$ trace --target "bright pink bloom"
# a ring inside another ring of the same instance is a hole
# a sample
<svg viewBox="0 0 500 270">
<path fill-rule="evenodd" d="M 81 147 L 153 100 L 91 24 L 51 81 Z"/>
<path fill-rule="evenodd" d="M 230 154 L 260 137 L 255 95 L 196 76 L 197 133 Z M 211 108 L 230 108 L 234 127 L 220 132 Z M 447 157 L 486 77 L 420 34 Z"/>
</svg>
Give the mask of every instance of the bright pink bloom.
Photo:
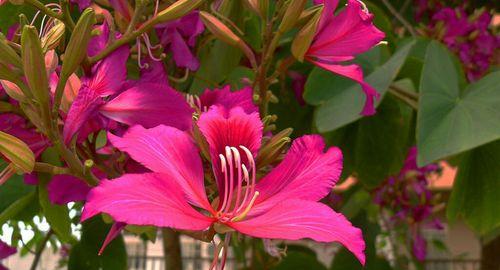
<svg viewBox="0 0 500 270">
<path fill-rule="evenodd" d="M 149 225 L 186 230 L 203 231 L 212 226 L 225 228 L 258 238 L 298 240 L 308 238 L 321 242 L 338 241 L 348 248 L 364 264 L 365 259 L 364 250 L 365 246 L 361 231 L 353 226 L 345 217 L 318 201 L 328 194 L 339 178 L 342 167 L 342 155 L 339 149 L 334 147 L 324 152 L 325 145 L 322 138 L 316 135 L 304 136 L 296 140 L 282 162 L 262 179 L 258 180 L 255 160 L 261 144 L 263 127 L 258 112 L 248 113 L 240 107 L 228 109 L 222 106 L 213 106 L 206 112 L 201 114 L 197 124 L 208 143 L 213 170 L 218 188 L 218 198 L 209 203 L 204 184 L 204 173 L 199 151 L 189 134 L 173 127 L 159 126 L 149 129 L 138 126 L 133 127 L 122 137 L 109 135 L 109 139 L 114 146 L 123 151 L 152 171 L 144 174 L 126 174 L 114 180 L 104 180 L 89 193 L 82 217 L 82 221 L 100 213 L 110 214 L 116 222 L 138 225 Z"/>
<path fill-rule="evenodd" d="M 196 44 L 196 40 L 199 35 L 203 33 L 204 29 L 204 26 L 197 11 L 195 11 L 179 19 L 172 22 L 163 23 L 155 26 L 161 43 L 165 49 L 165 52 L 170 51 L 172 52 L 173 59 L 178 67 L 184 67 L 194 71 L 199 68 L 199 62 L 195 55 L 191 51 Z"/>
<path fill-rule="evenodd" d="M 364 108 L 362 112 L 363 115 L 371 115 L 375 113 L 374 103 L 374 99 L 379 98 L 379 93 L 372 87 L 364 82 L 362 68 L 356 64 L 342 65 L 338 63 L 353 60 L 356 55 L 367 51 L 379 43 L 386 35 L 375 27 L 372 21 L 374 16 L 368 12 L 360 1 L 356 0 L 348 0 L 347 7 L 336 15 L 333 15 L 338 4 L 338 0 L 316 0 L 315 4 L 324 3 L 324 8 L 316 35 L 310 47 L 305 56 L 306 59 L 317 66 L 353 80 L 360 84 L 366 96 L 366 100 Z"/>
<path fill-rule="evenodd" d="M 173 126 L 183 130 L 191 128 L 191 118 L 192 110 L 181 95 L 167 85 L 146 81 L 149 79 L 154 80 L 153 76 L 146 76 L 142 80 L 132 83 L 126 81 L 126 63 L 129 53 L 127 47 L 121 47 L 92 68 L 92 77 L 83 77 L 82 86 L 69 111 L 66 120 L 63 133 L 65 143 L 69 142 L 78 131 L 80 138 L 85 138 L 88 134 L 100 129 L 105 126 L 109 119 L 128 125 L 142 125 L 146 127 L 152 127 L 162 124 Z M 130 88 L 123 89 L 124 84 Z"/>
<path fill-rule="evenodd" d="M 16 248 L 12 247 L 1 241 L 0 242 L 0 261 L 16 253 L 17 252 Z M 8 270 L 6 267 L 1 264 L 0 265 L 0 270 Z"/>
<path fill-rule="evenodd" d="M 229 110 L 235 107 L 240 107 L 247 113 L 258 112 L 258 107 L 254 104 L 253 99 L 253 89 L 250 87 L 245 87 L 241 89 L 235 91 L 231 91 L 230 84 L 218 89 L 206 89 L 199 97 L 199 101 L 197 100 L 194 102 L 200 104 L 195 104 L 200 110 L 204 112 L 208 110 L 211 106 L 216 105 L 220 105 L 224 107 Z"/>
</svg>

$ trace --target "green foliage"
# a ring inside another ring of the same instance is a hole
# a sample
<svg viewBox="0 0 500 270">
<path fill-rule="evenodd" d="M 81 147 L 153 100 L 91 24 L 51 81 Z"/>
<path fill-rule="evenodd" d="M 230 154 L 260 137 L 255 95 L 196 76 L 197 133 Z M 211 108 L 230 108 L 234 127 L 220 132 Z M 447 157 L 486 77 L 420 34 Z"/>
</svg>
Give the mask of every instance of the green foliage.
<svg viewBox="0 0 500 270">
<path fill-rule="evenodd" d="M 498 201 L 500 194 L 500 141 L 496 141 L 475 149 L 467 153 L 462 157 L 454 186 L 453 191 L 449 200 L 447 215 L 450 220 L 456 220 L 457 216 L 462 216 L 469 225 L 479 234 L 484 235 L 500 227 L 500 205 Z"/>
<path fill-rule="evenodd" d="M 15 175 L 5 182 L 6 183 L 1 186 L 0 191 L 0 212 L 2 212 L 15 202 L 21 198 L 29 194 L 35 190 L 35 187 L 33 186 L 26 185 L 23 180 L 23 177 L 19 175 Z"/>
<path fill-rule="evenodd" d="M 498 119 L 500 112 L 500 94 L 498 86 L 500 85 L 500 72 L 491 73 L 477 82 L 462 88 L 463 80 L 454 63 L 452 57 L 445 47 L 433 41 L 429 46 L 423 71 L 420 87 L 421 98 L 419 104 L 419 111 L 417 125 L 417 145 L 419 150 L 418 161 L 419 165 L 423 165 L 473 148 L 500 138 L 500 123 Z"/>
<path fill-rule="evenodd" d="M 326 270 L 327 268 L 322 264 L 318 261 L 314 253 L 312 254 L 303 252 L 295 251 L 287 252 L 287 256 L 275 267 L 271 269 L 276 270 L 301 270 L 305 269 L 316 270 Z"/>
<path fill-rule="evenodd" d="M 320 132 L 324 132 L 333 130 L 355 121 L 361 118 L 360 112 L 361 112 L 365 101 L 365 97 L 359 85 L 355 85 L 348 88 L 336 89 L 335 79 L 329 80 L 322 78 L 323 82 L 319 88 L 309 91 L 328 92 L 335 91 L 335 95 L 324 101 L 317 109 L 315 115 L 315 124 Z M 366 77 L 365 81 L 376 89 L 380 93 L 383 98 L 389 86 L 396 77 L 399 71 L 404 63 L 413 43 L 409 43 L 396 52 L 385 64 L 375 69 L 375 71 Z M 319 78 L 314 77 L 315 73 L 311 73 L 308 80 L 322 80 Z M 331 78 L 336 77 L 332 73 Z"/>
<path fill-rule="evenodd" d="M 104 223 L 100 216 L 97 216 L 89 220 L 83 222 L 82 235 L 80 242 L 73 246 L 70 255 L 68 265 L 68 270 L 122 270 L 127 269 L 127 255 L 123 238 L 121 235 L 116 238 L 108 245 L 103 254 L 99 256 L 98 252 L 111 226 L 111 225 Z"/>
</svg>

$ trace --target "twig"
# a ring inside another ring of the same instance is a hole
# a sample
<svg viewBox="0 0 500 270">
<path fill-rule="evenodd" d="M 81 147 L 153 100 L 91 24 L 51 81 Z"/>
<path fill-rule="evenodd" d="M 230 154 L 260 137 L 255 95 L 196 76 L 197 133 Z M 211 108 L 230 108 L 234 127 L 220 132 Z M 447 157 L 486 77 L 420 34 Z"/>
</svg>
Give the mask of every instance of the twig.
<svg viewBox="0 0 500 270">
<path fill-rule="evenodd" d="M 36 270 L 42 254 L 49 240 L 53 233 L 52 229 L 51 231 L 50 229 L 49 231 L 44 238 L 40 244 L 35 254 L 35 257 L 30 268 L 30 270 Z"/>
<path fill-rule="evenodd" d="M 411 24 L 396 10 L 392 4 L 390 4 L 388 0 L 382 0 L 383 3 L 387 8 L 404 27 L 409 31 L 412 36 L 417 36 L 417 33 Z"/>
<path fill-rule="evenodd" d="M 51 17 L 53 17 L 62 21 L 64 21 L 63 15 L 54 11 L 53 10 L 48 8 L 42 3 L 36 0 L 26 0 L 25 2 L 33 6 L 39 10 L 43 13 Z"/>
<path fill-rule="evenodd" d="M 35 165 L 34 171 L 39 172 L 48 173 L 53 175 L 64 174 L 71 174 L 71 170 L 68 168 L 60 167 L 56 166 L 46 163 L 40 162 L 36 162 Z"/>
</svg>

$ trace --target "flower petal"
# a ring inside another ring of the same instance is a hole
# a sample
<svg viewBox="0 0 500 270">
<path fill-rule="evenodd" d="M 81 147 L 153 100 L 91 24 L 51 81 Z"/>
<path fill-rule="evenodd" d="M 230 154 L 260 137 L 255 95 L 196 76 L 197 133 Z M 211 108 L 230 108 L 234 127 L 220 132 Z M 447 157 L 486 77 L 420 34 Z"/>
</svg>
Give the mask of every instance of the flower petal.
<svg viewBox="0 0 500 270">
<path fill-rule="evenodd" d="M 339 148 L 335 147 L 330 148 L 324 153 L 325 144 L 321 136 L 317 135 L 307 135 L 299 138 L 294 141 L 292 146 L 282 162 L 267 175 L 258 182 L 256 189 L 260 194 L 253 209 L 251 214 L 255 214 L 269 208 L 274 206 L 278 202 L 288 199 L 300 199 L 314 201 L 318 201 L 330 193 L 333 187 L 339 179 L 342 169 L 342 154 Z"/>
<path fill-rule="evenodd" d="M 362 69 L 357 65 L 353 64 L 345 66 L 327 63 L 310 59 L 308 59 L 310 62 L 319 67 L 329 71 L 340 75 L 346 77 L 355 81 L 361 85 L 362 89 L 366 96 L 366 99 L 364 107 L 361 113 L 363 115 L 371 115 L 375 114 L 374 100 L 380 98 L 380 94 L 371 86 L 364 81 Z"/>
<path fill-rule="evenodd" d="M 98 95 L 103 96 L 108 96 L 117 93 L 121 88 L 126 79 L 127 72 L 126 68 L 126 64 L 129 54 L 129 50 L 126 46 L 122 46 L 95 65 L 92 69 L 92 77 L 82 79 L 82 83 L 86 84 L 90 88 Z"/>
<path fill-rule="evenodd" d="M 209 108 L 213 105 L 222 105 L 228 110 L 238 106 L 243 108 L 246 113 L 251 113 L 258 112 L 258 107 L 254 104 L 253 99 L 253 89 L 250 87 L 245 87 L 239 90 L 232 92 L 229 85 L 222 88 L 210 90 L 211 89 L 206 89 L 200 97 L 201 106 L 202 111 L 205 108 Z"/>
<path fill-rule="evenodd" d="M 64 205 L 70 202 L 80 201 L 84 201 L 87 195 L 91 188 L 83 181 L 73 176 L 67 175 L 55 175 L 49 183 L 47 187 L 49 198 L 50 201 L 54 204 Z"/>
<path fill-rule="evenodd" d="M 8 245 L 2 241 L 0 241 L 0 260 L 4 259 L 16 253 L 16 248 L 12 247 Z"/>
<path fill-rule="evenodd" d="M 113 145 L 122 151 L 126 152 L 135 160 L 154 172 L 169 174 L 181 186 L 191 203 L 207 210 L 211 208 L 205 193 L 203 169 L 201 160 L 198 153 L 199 152 L 188 134 L 175 128 L 161 125 L 150 129 L 145 129 L 140 126 L 134 126 L 121 138 L 108 133 L 108 138 Z"/>
<path fill-rule="evenodd" d="M 173 89 L 165 85 L 149 83 L 143 83 L 126 90 L 100 108 L 100 112 L 104 115 L 116 121 L 130 125 L 141 125 L 147 128 L 155 127 L 162 124 L 184 130 L 190 129 L 192 124 L 192 116 L 193 110 L 181 95 Z"/>
<path fill-rule="evenodd" d="M 250 150 L 255 158 L 260 147 L 261 143 L 263 126 L 258 112 L 248 114 L 240 107 L 236 107 L 228 111 L 225 107 L 216 105 L 211 107 L 208 112 L 202 113 L 197 123 L 200 130 L 206 139 L 209 145 L 209 149 L 213 167 L 216 177 L 217 184 L 219 191 L 219 195 L 224 194 L 224 179 L 219 158 L 219 154 L 225 154 L 225 146 L 240 148 L 240 146 L 244 146 Z M 241 161 L 250 169 L 249 162 L 244 154 Z"/>
<path fill-rule="evenodd" d="M 119 235 L 121 234 L 122 230 L 126 227 L 126 223 L 120 222 L 115 222 L 110 229 L 98 253 L 101 256 L 107 246 Z"/>
<path fill-rule="evenodd" d="M 81 129 L 83 125 L 98 114 L 98 109 L 104 102 L 100 96 L 92 89 L 86 86 L 83 86 L 78 93 L 68 112 L 65 122 L 63 133 L 63 138 L 65 143 L 68 144 L 76 133 Z M 88 134 L 82 134 L 84 136 Z"/>
<path fill-rule="evenodd" d="M 260 238 L 295 240 L 307 238 L 320 242 L 339 242 L 354 254 L 364 266 L 365 260 L 365 256 L 364 252 L 365 246 L 361 230 L 355 227 L 341 214 L 334 211 L 329 207 L 321 203 L 304 200 L 298 200 L 294 199 L 280 202 L 274 207 L 265 213 L 259 216 L 238 222 L 227 224 L 241 233 Z"/>
<path fill-rule="evenodd" d="M 160 227 L 167 227 L 185 230 L 205 230 L 211 225 L 212 219 L 201 214 L 189 205 L 181 188 L 172 174 L 147 173 L 145 174 L 127 174 L 111 181 L 107 180 L 101 181 L 99 185 L 91 190 L 88 196 L 82 215 L 82 221 L 100 213 L 105 213 L 110 215 L 115 221 L 133 225 L 150 225 Z"/>
<path fill-rule="evenodd" d="M 356 0 L 349 0 L 345 9 L 331 19 L 323 26 L 315 37 L 313 43 L 308 51 L 308 55 L 320 58 L 324 56 L 329 57 L 335 56 L 339 57 L 346 56 L 353 56 L 367 51 L 380 42 L 386 36 L 383 32 L 376 28 L 372 21 L 373 15 L 364 10 L 360 1 Z M 333 12 L 325 9 L 323 15 L 331 17 Z"/>
<path fill-rule="evenodd" d="M 109 36 L 109 27 L 108 23 L 105 21 L 100 25 L 95 27 L 94 30 L 96 30 L 100 31 L 100 34 L 96 36 L 92 37 L 88 45 L 87 52 L 90 57 L 97 55 L 100 51 L 106 47 L 108 42 Z"/>
<path fill-rule="evenodd" d="M 186 42 L 180 34 L 175 28 L 171 30 L 167 30 L 172 33 L 172 39 L 171 48 L 173 56 L 175 62 L 178 67 L 185 67 L 193 71 L 197 70 L 199 67 L 199 61 L 192 53 Z"/>
</svg>

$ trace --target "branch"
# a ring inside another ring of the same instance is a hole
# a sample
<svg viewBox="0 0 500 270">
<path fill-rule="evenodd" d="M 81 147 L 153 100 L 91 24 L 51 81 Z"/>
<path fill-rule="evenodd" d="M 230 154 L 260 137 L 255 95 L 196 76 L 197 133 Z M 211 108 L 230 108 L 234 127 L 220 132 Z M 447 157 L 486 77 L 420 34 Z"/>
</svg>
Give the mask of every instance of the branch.
<svg viewBox="0 0 500 270">
<path fill-rule="evenodd" d="M 25 2 L 31 5 L 39 10 L 43 13 L 49 16 L 57 19 L 61 21 L 64 21 L 63 15 L 54 11 L 53 10 L 48 8 L 42 3 L 36 0 L 26 0 Z"/>
<path fill-rule="evenodd" d="M 396 19 L 409 31 L 412 36 L 417 36 L 417 33 L 413 27 L 392 5 L 388 0 L 382 0 L 383 3 Z"/>
<path fill-rule="evenodd" d="M 30 270 L 36 270 L 42 254 L 49 240 L 53 233 L 52 228 L 46 235 L 42 241 L 40 245 L 35 254 L 35 257 L 30 268 Z"/>
<path fill-rule="evenodd" d="M 47 173 L 54 175 L 65 174 L 71 174 L 71 170 L 68 168 L 60 167 L 56 166 L 46 163 L 40 162 L 36 162 L 35 165 L 34 171 L 38 172 Z"/>
</svg>

